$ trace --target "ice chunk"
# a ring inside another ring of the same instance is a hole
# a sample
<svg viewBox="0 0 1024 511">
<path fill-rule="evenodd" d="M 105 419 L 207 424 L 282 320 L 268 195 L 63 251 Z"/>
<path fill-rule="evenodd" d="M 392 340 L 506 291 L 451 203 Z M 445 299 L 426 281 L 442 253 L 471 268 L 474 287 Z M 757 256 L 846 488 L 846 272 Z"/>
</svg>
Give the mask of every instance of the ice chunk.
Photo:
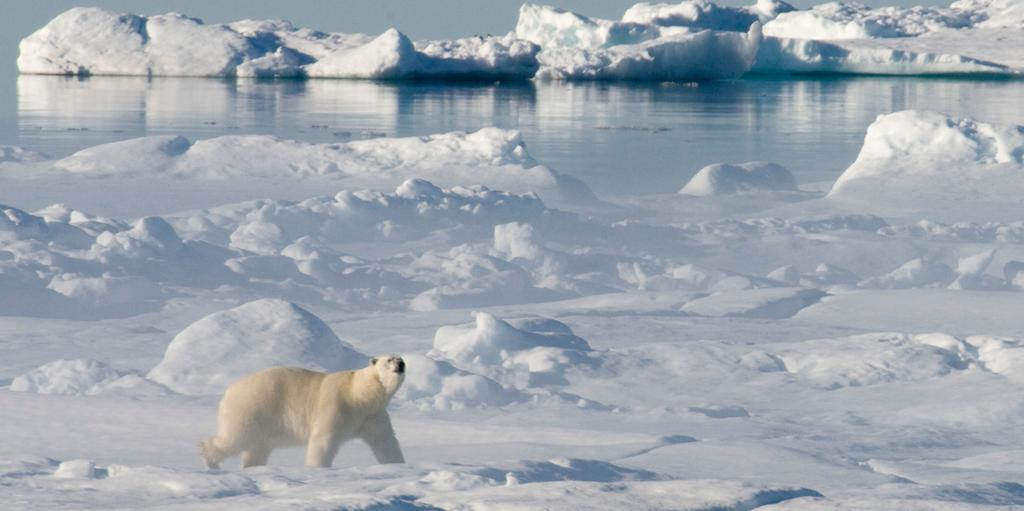
<svg viewBox="0 0 1024 511">
<path fill-rule="evenodd" d="M 996 249 L 990 249 L 982 252 L 965 257 L 959 259 L 956 271 L 957 277 L 955 281 L 949 285 L 950 289 L 978 290 L 991 289 L 1000 289 L 1007 283 L 993 276 L 984 274 L 996 255 Z"/>
<path fill-rule="evenodd" d="M 781 38 L 812 39 L 826 40 L 835 39 L 884 38 L 917 36 L 928 32 L 950 28 L 957 29 L 971 26 L 986 17 L 980 12 L 968 9 L 933 7 L 882 7 L 874 8 L 858 3 L 830 2 L 814 6 L 810 9 L 783 13 L 765 24 L 764 35 Z"/>
<path fill-rule="evenodd" d="M 1006 281 L 1011 285 L 1019 289 L 1024 289 L 1024 262 L 1013 260 L 1015 261 L 1008 261 L 1004 266 L 1003 272 Z"/>
<path fill-rule="evenodd" d="M 541 45 L 543 49 L 538 56 L 541 66 L 536 77 L 547 79 L 673 80 L 680 81 L 739 77 L 753 66 L 761 36 L 760 22 L 750 24 L 748 33 L 705 31 L 693 32 L 684 27 L 664 27 L 648 24 L 602 20 L 551 7 L 523 4 L 516 27 L 517 36 Z"/>
<path fill-rule="evenodd" d="M 766 162 L 749 162 L 735 165 L 720 163 L 707 166 L 698 171 L 678 193 L 696 196 L 709 196 L 731 194 L 750 191 L 775 190 L 796 190 L 796 183 L 794 177 L 786 168 L 774 163 Z"/>
<path fill-rule="evenodd" d="M 859 283 L 859 287 L 874 287 L 888 289 L 899 289 L 923 287 L 933 285 L 944 285 L 954 278 L 954 273 L 950 267 L 940 262 L 924 258 L 915 258 L 888 273 L 867 279 Z"/>
<path fill-rule="evenodd" d="M 534 228 L 529 224 L 524 224 L 516 222 L 505 224 L 499 224 L 494 227 L 494 246 L 495 250 L 512 258 L 521 258 L 529 260 L 536 259 L 541 254 L 541 249 L 534 241 Z"/>
<path fill-rule="evenodd" d="M 767 22 L 782 13 L 796 10 L 793 6 L 781 0 L 758 0 L 754 6 L 738 7 L 721 6 L 706 0 L 684 0 L 675 4 L 660 4 L 638 3 L 629 8 L 623 16 L 622 21 L 640 24 L 651 24 L 661 26 L 679 26 L 719 30 L 746 31 L 756 21 Z"/>
<path fill-rule="evenodd" d="M 456 409 L 472 407 L 502 406 L 515 402 L 526 400 L 527 396 L 513 389 L 505 387 L 489 378 L 458 369 L 447 362 L 436 360 L 417 354 L 402 354 L 408 368 L 406 379 L 395 397 L 401 401 L 406 401 L 423 408 Z"/>
<path fill-rule="evenodd" d="M 977 351 L 977 357 L 987 370 L 1000 374 L 1018 383 L 1024 383 L 1024 344 L 1017 340 L 1005 338 L 982 336 L 972 336 L 964 340 Z"/>
<path fill-rule="evenodd" d="M 55 471 L 53 476 L 57 478 L 92 479 L 97 476 L 97 468 L 95 462 L 91 460 L 81 459 L 61 462 Z"/>
<path fill-rule="evenodd" d="M 445 326 L 438 329 L 434 338 L 433 356 L 450 360 L 456 366 L 482 374 L 519 388 L 552 384 L 564 384 L 567 371 L 582 365 L 590 365 L 586 354 L 592 350 L 586 341 L 574 335 L 568 327 L 553 320 L 527 320 L 515 326 L 488 313 L 475 312 L 475 324 L 466 326 Z"/>
<path fill-rule="evenodd" d="M 368 358 L 337 338 L 330 327 L 310 312 L 294 304 L 279 300 L 262 299 L 209 315 L 197 321 L 182 331 L 171 341 L 161 362 L 149 372 L 148 377 L 180 393 L 196 395 L 220 393 L 233 381 L 247 374 L 272 366 L 297 366 L 318 370 L 333 371 L 365 367 Z"/>
</svg>

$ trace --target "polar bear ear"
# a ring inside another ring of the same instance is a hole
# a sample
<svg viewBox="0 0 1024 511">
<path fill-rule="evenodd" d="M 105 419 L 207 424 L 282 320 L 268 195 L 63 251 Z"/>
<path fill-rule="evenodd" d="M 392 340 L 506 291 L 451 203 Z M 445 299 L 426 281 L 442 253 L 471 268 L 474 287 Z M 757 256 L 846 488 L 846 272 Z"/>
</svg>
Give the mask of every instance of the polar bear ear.
<svg viewBox="0 0 1024 511">
<path fill-rule="evenodd" d="M 371 365 L 376 365 L 377 361 L 378 363 L 378 358 L 376 357 L 372 357 L 370 361 Z"/>
</svg>

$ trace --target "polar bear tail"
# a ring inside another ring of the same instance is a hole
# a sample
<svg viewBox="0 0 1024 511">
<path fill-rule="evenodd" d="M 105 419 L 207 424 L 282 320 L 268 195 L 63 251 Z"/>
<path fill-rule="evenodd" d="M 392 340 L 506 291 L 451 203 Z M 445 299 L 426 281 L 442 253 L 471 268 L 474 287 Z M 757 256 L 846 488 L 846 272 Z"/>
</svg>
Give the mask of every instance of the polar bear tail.
<svg viewBox="0 0 1024 511">
<path fill-rule="evenodd" d="M 220 462 L 229 456 L 229 455 L 224 449 L 217 445 L 217 437 L 212 437 L 199 443 L 200 452 L 208 469 L 216 469 L 220 468 Z"/>
</svg>

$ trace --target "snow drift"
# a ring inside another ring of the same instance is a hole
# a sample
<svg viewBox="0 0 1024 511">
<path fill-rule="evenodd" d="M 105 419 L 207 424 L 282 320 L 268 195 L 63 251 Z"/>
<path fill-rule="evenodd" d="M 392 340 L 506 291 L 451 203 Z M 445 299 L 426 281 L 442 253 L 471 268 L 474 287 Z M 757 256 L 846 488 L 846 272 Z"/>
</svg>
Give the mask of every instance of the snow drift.
<svg viewBox="0 0 1024 511">
<path fill-rule="evenodd" d="M 233 381 L 247 374 L 273 366 L 295 366 L 324 371 L 336 371 L 366 367 L 369 358 L 337 338 L 331 329 L 313 314 L 294 304 L 279 300 L 264 299 L 247 303 L 232 309 L 215 313 L 200 319 L 181 332 L 171 341 L 161 362 L 148 373 L 149 378 L 183 394 L 199 395 L 220 393 Z"/>
<path fill-rule="evenodd" d="M 469 38 L 450 41 L 429 41 L 416 45 L 397 30 L 391 29 L 375 38 L 359 34 L 326 33 L 294 27 L 287 22 L 276 20 L 262 21 L 246 20 L 228 24 L 205 25 L 201 20 L 174 13 L 147 17 L 130 14 L 121 14 L 97 8 L 72 8 L 21 41 L 18 67 L 21 73 L 75 75 L 314 77 L 392 79 L 435 77 L 451 78 L 524 79 L 533 75 L 538 67 L 536 56 L 539 49 L 533 44 L 510 37 Z"/>
</svg>

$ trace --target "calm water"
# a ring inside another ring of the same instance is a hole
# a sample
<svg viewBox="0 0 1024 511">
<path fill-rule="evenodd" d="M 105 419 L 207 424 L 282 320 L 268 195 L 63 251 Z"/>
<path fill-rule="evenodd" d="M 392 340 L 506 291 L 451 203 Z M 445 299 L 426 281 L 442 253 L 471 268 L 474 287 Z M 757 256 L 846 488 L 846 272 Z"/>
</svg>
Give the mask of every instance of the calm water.
<svg viewBox="0 0 1024 511">
<path fill-rule="evenodd" d="M 985 81 L 903 78 L 747 79 L 694 86 L 538 83 L 504 84 L 389 84 L 340 80 L 284 81 L 103 77 L 84 79 L 24 75 L 0 83 L 2 99 L 0 144 L 17 144 L 58 157 L 92 145 L 146 135 L 181 134 L 194 138 L 243 133 L 259 133 L 314 142 L 338 142 L 374 136 L 409 136 L 493 126 L 521 129 L 531 154 L 550 167 L 582 178 L 600 193 L 654 193 L 678 190 L 698 168 L 710 163 L 770 160 L 788 166 L 802 183 L 832 180 L 856 157 L 865 129 L 878 114 L 905 109 L 930 109 L 994 122 L 1024 124 L 1024 81 Z"/>
</svg>

